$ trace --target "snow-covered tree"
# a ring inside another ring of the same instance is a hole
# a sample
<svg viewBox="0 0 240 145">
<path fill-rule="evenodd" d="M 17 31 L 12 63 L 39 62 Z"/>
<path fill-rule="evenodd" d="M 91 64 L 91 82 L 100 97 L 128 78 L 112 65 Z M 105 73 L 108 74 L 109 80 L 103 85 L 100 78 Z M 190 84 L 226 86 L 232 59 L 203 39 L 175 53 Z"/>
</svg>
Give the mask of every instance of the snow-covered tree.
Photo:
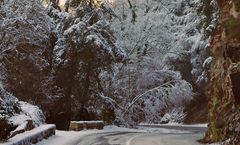
<svg viewBox="0 0 240 145">
<path fill-rule="evenodd" d="M 106 0 L 66 0 L 64 7 L 59 0 L 0 0 L 0 75 L 5 85 L 4 90 L 23 100 L 37 104 L 43 108 L 48 123 L 56 123 L 58 128 L 66 129 L 71 119 L 78 120 L 97 119 L 106 112 L 116 112 L 110 118 L 122 124 L 133 125 L 141 121 L 151 123 L 158 123 L 165 120 L 181 122 L 185 115 L 183 108 L 184 104 L 191 99 L 197 86 L 204 85 L 207 80 L 207 67 L 210 61 L 207 50 L 209 35 L 215 27 L 217 14 L 214 1 L 194 0 L 120 0 L 116 1 Z"/>
<path fill-rule="evenodd" d="M 202 65 L 209 55 L 207 48 L 209 36 L 214 29 L 217 22 L 217 8 L 215 0 L 206 2 L 201 0 L 190 1 L 186 0 L 181 0 L 177 1 L 173 0 L 159 0 L 155 1 L 151 0 L 130 0 L 135 10 L 137 16 L 135 25 L 131 23 L 132 18 L 131 9 L 129 9 L 129 3 L 123 0 L 114 2 L 113 7 L 118 17 L 111 22 L 111 27 L 115 33 L 114 33 L 118 39 L 118 43 L 124 48 L 125 48 L 132 63 L 138 63 L 140 58 L 143 63 L 147 66 L 152 63 L 154 65 L 161 64 L 157 67 L 161 66 L 170 67 L 171 71 L 174 67 L 174 64 L 168 62 L 173 60 L 176 64 L 176 58 L 181 58 L 183 54 L 190 55 L 188 62 L 192 65 L 191 72 L 194 77 L 195 82 L 199 81 L 203 69 Z"/>
<path fill-rule="evenodd" d="M 38 97 L 43 96 L 44 92 L 41 91 L 41 86 L 46 75 L 51 69 L 51 56 L 52 50 L 54 46 L 54 38 L 53 31 L 54 25 L 41 4 L 39 0 L 4 0 L 1 5 L 0 30 L 0 55 L 1 53 L 0 60 L 5 70 L 6 76 L 3 80 L 8 87 L 14 94 L 22 99 L 27 100 L 35 101 L 39 99 Z"/>
<path fill-rule="evenodd" d="M 84 120 L 97 118 L 96 116 L 90 114 L 95 114 L 99 115 L 98 111 L 101 107 L 101 102 L 97 103 L 97 94 L 102 91 L 100 76 L 101 71 L 111 71 L 113 63 L 123 62 L 125 58 L 125 54 L 121 47 L 116 45 L 115 38 L 110 31 L 109 20 L 111 13 L 105 10 L 104 4 L 96 3 L 93 1 L 69 1 L 66 3 L 69 9 L 62 12 L 49 5 L 49 15 L 54 19 L 57 24 L 58 40 L 53 50 L 54 74 L 56 80 L 55 84 L 62 89 L 64 106 L 63 105 L 62 112 L 66 114 L 65 116 L 66 122 L 69 123 L 70 119 L 79 119 Z"/>
<path fill-rule="evenodd" d="M 143 90 L 148 90 L 132 98 L 124 97 L 115 95 L 115 99 L 110 98 L 112 97 L 101 96 L 103 100 L 104 100 L 114 109 L 116 117 L 115 122 L 125 126 L 134 126 L 141 122 L 152 123 L 162 123 L 162 118 L 164 114 L 180 108 L 182 109 L 186 102 L 188 102 L 193 96 L 191 84 L 187 83 L 186 81 L 180 80 L 170 80 L 165 83 L 157 83 L 162 84 L 154 87 L 150 89 L 141 89 Z M 178 122 L 183 121 L 183 118 L 179 118 L 179 120 L 175 118 L 176 122 L 178 120 Z M 184 117 L 184 113 L 179 113 Z M 141 92 L 140 90 L 137 91 Z"/>
<path fill-rule="evenodd" d="M 6 139 L 24 131 L 29 130 L 46 122 L 42 111 L 37 107 L 24 102 L 19 101 L 15 96 L 15 95 L 22 100 L 25 100 L 31 102 L 35 102 L 38 98 L 36 97 L 44 97 L 41 87 L 46 73 L 50 68 L 51 57 L 50 56 L 53 45 L 51 39 L 53 24 L 41 4 L 39 0 L 2 0 L 0 3 L 0 124 L 1 128 L 0 135 L 0 139 Z"/>
<path fill-rule="evenodd" d="M 217 21 L 217 10 L 216 3 L 213 1 L 206 2 L 202 0 L 189 1 L 187 0 L 132 0 L 128 1 L 122 0 L 112 2 L 112 8 L 117 16 L 111 22 L 111 27 L 117 39 L 117 43 L 126 50 L 128 58 L 125 64 L 115 66 L 114 77 L 109 78 L 102 74 L 107 95 L 120 100 L 125 100 L 125 103 L 130 102 L 130 100 L 146 91 L 156 87 L 169 81 L 178 80 L 182 81 L 187 80 L 194 88 L 194 92 L 197 87 L 196 86 L 200 84 L 204 87 L 207 74 L 203 66 L 204 61 L 208 58 L 209 54 L 207 48 L 208 44 L 209 34 L 213 31 Z M 158 101 L 152 100 L 152 104 L 157 105 Z M 185 92 L 189 98 L 185 100 L 190 100 L 189 92 Z M 183 86 L 178 86 L 180 90 L 184 88 Z M 154 115 L 156 110 L 152 110 L 152 114 Z M 153 108 L 148 105 L 150 110 Z"/>
</svg>

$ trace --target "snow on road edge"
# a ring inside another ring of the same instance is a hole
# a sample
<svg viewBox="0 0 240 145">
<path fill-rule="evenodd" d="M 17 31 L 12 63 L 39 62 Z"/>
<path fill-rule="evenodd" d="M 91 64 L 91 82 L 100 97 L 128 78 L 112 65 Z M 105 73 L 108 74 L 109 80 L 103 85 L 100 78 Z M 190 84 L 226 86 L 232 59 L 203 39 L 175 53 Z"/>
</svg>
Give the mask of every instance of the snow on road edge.
<svg viewBox="0 0 240 145">
<path fill-rule="evenodd" d="M 77 141 L 81 138 L 85 136 L 90 135 L 102 133 L 108 133 L 115 132 L 113 133 L 120 132 L 124 132 L 143 133 L 190 133 L 186 131 L 182 131 L 171 129 L 160 129 L 162 128 L 157 129 L 145 128 L 138 129 L 134 129 L 124 128 L 115 126 L 111 125 L 113 126 L 107 126 L 102 130 L 93 129 L 91 130 L 75 131 L 61 131 L 57 130 L 56 133 L 56 135 L 49 138 L 50 139 L 44 140 L 35 145 L 68 145 L 73 142 Z"/>
<path fill-rule="evenodd" d="M 116 132 L 137 132 L 141 133 L 142 132 L 147 132 L 143 130 L 133 129 L 123 128 L 115 126 L 107 126 L 102 130 L 92 129 L 92 130 L 74 131 L 60 131 L 58 130 L 56 131 L 56 135 L 49 138 L 50 139 L 44 140 L 35 145 L 69 145 L 70 142 L 73 142 L 79 140 L 79 138 L 89 135 L 101 133 Z"/>
<path fill-rule="evenodd" d="M 172 126 L 187 127 L 206 127 L 209 125 L 207 124 L 183 124 L 175 123 L 161 124 L 153 124 L 141 123 L 138 125 L 142 125 L 157 126 Z"/>
</svg>

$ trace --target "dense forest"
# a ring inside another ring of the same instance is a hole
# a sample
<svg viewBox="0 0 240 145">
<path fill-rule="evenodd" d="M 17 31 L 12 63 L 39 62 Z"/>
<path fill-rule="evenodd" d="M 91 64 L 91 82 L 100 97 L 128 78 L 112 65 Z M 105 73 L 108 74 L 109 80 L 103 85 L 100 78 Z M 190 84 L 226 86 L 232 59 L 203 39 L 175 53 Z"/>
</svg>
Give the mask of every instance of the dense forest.
<svg viewBox="0 0 240 145">
<path fill-rule="evenodd" d="M 114 124 L 119 126 L 134 127 L 140 123 L 208 123 L 208 130 L 203 141 L 210 142 L 226 141 L 230 144 L 238 144 L 240 140 L 240 115 L 239 104 L 240 100 L 239 43 L 240 22 L 239 18 L 240 4 L 239 0 L 59 0 L 0 0 L 0 135 L 0 139 L 6 139 L 18 133 L 19 126 L 29 130 L 45 123 L 53 123 L 61 130 L 67 130 L 71 120 L 102 120 L 107 124 Z"/>
</svg>

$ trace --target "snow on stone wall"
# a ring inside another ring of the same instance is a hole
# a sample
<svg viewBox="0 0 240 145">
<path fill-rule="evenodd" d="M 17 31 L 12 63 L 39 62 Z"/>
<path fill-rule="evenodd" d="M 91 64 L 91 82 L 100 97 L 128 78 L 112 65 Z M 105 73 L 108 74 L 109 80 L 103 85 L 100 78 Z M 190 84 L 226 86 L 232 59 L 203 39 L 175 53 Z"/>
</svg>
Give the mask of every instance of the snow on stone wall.
<svg viewBox="0 0 240 145">
<path fill-rule="evenodd" d="M 40 141 L 53 135 L 55 135 L 56 126 L 54 125 L 42 125 L 30 131 L 27 131 L 21 134 L 14 136 L 16 137 L 11 138 L 6 142 L 0 145 L 28 145 L 35 144 Z"/>
</svg>

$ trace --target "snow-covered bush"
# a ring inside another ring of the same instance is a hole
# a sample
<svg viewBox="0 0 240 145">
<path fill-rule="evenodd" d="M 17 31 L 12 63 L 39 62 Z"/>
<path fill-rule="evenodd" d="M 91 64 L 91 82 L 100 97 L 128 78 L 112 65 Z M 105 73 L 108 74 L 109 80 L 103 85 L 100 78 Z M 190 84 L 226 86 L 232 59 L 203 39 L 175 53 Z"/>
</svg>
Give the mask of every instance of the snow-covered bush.
<svg viewBox="0 0 240 145">
<path fill-rule="evenodd" d="M 185 84 L 191 83 L 195 91 L 196 86 L 200 84 L 204 86 L 207 79 L 207 72 L 203 66 L 204 61 L 209 57 L 208 48 L 208 43 L 210 34 L 215 28 L 217 21 L 217 7 L 215 1 L 193 0 L 195 1 L 181 0 L 131 0 L 127 1 L 123 0 L 119 0 L 112 3 L 112 7 L 116 15 L 110 24 L 113 31 L 117 39 L 117 43 L 126 50 L 128 58 L 125 64 L 115 66 L 113 73 L 114 77 L 109 76 L 105 73 L 102 74 L 103 85 L 107 96 L 112 96 L 117 103 L 127 104 L 131 103 L 135 96 L 140 95 L 149 90 L 170 81 L 174 81 L 187 82 Z M 146 117 L 147 121 L 154 120 L 153 122 L 159 122 L 161 118 L 167 111 L 161 103 L 166 101 L 166 104 L 177 104 L 184 101 L 178 107 L 185 105 L 193 96 L 192 89 L 188 89 L 188 91 L 184 91 L 172 99 L 171 97 L 165 100 L 159 99 L 158 95 L 153 93 L 147 96 L 156 96 L 150 99 L 146 99 L 131 111 L 134 114 L 145 114 L 139 116 L 151 116 L 150 114 L 161 114 L 156 118 L 155 116 L 151 117 Z M 176 94 L 184 87 L 180 85 L 172 88 L 172 94 Z M 130 117 L 132 122 L 145 118 L 143 117 Z M 127 119 L 122 117 L 118 117 L 123 120 Z M 158 110 L 164 110 L 160 113 Z"/>
<path fill-rule="evenodd" d="M 39 126 L 45 123 L 45 117 L 43 113 L 39 108 L 40 107 L 35 106 L 25 102 L 21 101 L 19 101 L 19 104 L 21 109 L 23 113 L 30 117 L 33 121 L 33 125 L 35 126 Z"/>
<path fill-rule="evenodd" d="M 166 113 L 170 113 L 173 117 L 175 121 L 180 122 L 186 117 L 179 112 L 183 112 L 183 107 L 186 102 L 190 100 L 193 95 L 191 85 L 185 81 L 181 80 L 173 80 L 150 89 L 143 93 L 137 96 L 132 99 L 126 98 L 119 99 L 114 100 L 108 97 L 100 96 L 104 100 L 114 109 L 116 117 L 115 122 L 118 124 L 126 126 L 134 126 L 141 122 L 152 123 L 161 123 L 162 116 Z M 178 110 L 174 109 L 176 108 L 181 108 Z M 176 118 L 179 117 L 179 119 Z"/>
<path fill-rule="evenodd" d="M 178 108 L 174 108 L 169 112 L 168 112 L 161 118 L 160 123 L 181 123 L 183 122 L 186 115 L 186 113 L 184 113 L 184 108 L 182 107 Z"/>
<path fill-rule="evenodd" d="M 15 97 L 11 94 L 5 90 L 1 82 L 0 83 L 0 125 L 1 129 L 0 134 L 0 140 L 4 140 L 11 136 L 11 137 L 17 134 L 18 133 L 28 130 L 43 124 L 45 123 L 45 118 L 41 110 L 36 106 L 34 106 L 25 102 L 21 102 Z M 33 124 L 30 123 L 32 122 Z"/>
</svg>

